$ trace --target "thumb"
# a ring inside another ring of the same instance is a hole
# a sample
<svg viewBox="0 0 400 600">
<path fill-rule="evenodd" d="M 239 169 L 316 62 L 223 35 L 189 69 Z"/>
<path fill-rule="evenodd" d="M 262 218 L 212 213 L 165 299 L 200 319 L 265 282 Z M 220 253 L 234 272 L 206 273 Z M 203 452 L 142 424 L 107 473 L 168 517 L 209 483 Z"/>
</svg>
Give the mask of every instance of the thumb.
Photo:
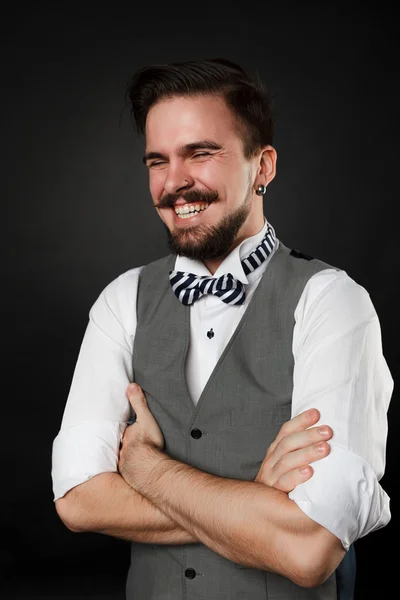
<svg viewBox="0 0 400 600">
<path fill-rule="evenodd" d="M 142 390 L 139 385 L 135 383 L 132 383 L 127 387 L 126 394 L 131 405 L 134 409 L 137 416 L 143 409 L 147 408 L 147 402 L 144 394 Z"/>
</svg>

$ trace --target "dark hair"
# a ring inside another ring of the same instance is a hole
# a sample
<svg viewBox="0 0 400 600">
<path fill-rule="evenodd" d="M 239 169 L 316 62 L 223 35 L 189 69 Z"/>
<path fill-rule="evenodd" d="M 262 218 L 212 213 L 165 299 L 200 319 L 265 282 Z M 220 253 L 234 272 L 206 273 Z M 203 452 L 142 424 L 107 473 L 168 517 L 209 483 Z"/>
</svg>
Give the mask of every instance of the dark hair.
<svg viewBox="0 0 400 600">
<path fill-rule="evenodd" d="M 131 106 L 131 112 L 137 132 L 144 135 L 147 115 L 151 107 L 161 100 L 177 96 L 196 96 L 214 93 L 224 98 L 227 105 L 236 117 L 240 134 L 243 138 L 243 151 L 246 158 L 251 158 L 262 146 L 273 143 L 274 127 L 270 100 L 264 87 L 258 76 L 251 77 L 243 68 L 227 59 L 213 58 L 204 60 L 159 64 L 142 68 L 136 72 L 128 84 L 126 94 Z"/>
</svg>

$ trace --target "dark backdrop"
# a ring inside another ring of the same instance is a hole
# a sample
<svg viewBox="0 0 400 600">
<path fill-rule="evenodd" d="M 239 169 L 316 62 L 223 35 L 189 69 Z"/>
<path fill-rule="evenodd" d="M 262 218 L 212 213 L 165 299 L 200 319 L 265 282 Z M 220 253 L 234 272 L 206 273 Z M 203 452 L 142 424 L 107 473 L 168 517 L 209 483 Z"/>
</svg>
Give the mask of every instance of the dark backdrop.
<svg viewBox="0 0 400 600">
<path fill-rule="evenodd" d="M 121 272 L 162 256 L 167 250 L 164 228 L 151 207 L 146 171 L 141 163 L 142 141 L 135 137 L 124 101 L 125 85 L 135 70 L 149 63 L 224 55 L 263 77 L 275 101 L 278 170 L 265 198 L 265 213 L 284 243 L 342 268 L 369 291 L 381 320 L 384 352 L 395 381 L 399 374 L 397 343 L 399 321 L 396 283 L 399 275 L 398 226 L 394 214 L 398 198 L 399 80 L 397 31 L 391 5 L 379 2 L 372 8 L 345 3 L 247 4 L 213 3 L 132 5 L 113 2 L 105 7 L 64 4 L 20 6 L 3 14 L 2 131 L 6 226 L 2 241 L 6 279 L 3 293 L 5 329 L 2 428 L 4 447 L 1 565 L 5 598 L 123 598 L 130 547 L 124 542 L 97 534 L 75 534 L 64 528 L 54 509 L 50 478 L 52 442 L 57 433 L 90 306 L 104 287 Z M 397 581 L 388 547 L 399 538 L 397 470 L 399 412 L 396 389 L 390 407 L 386 474 L 381 482 L 391 498 L 392 520 L 388 526 L 356 542 L 358 563 L 357 598 L 386 598 Z"/>
</svg>

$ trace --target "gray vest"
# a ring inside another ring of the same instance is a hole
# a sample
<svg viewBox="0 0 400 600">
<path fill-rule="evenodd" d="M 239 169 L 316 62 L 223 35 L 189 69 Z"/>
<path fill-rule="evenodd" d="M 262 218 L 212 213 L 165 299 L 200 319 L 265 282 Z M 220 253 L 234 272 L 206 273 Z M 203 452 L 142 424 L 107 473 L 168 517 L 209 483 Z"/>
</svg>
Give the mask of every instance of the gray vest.
<svg viewBox="0 0 400 600">
<path fill-rule="evenodd" d="M 283 423 L 291 418 L 294 361 L 292 353 L 292 341 L 295 309 L 308 279 L 317 272 L 332 266 L 289 249 L 280 242 L 257 287 L 243 316 L 214 369 L 196 405 L 190 397 L 185 377 L 185 362 L 189 344 L 189 307 L 181 304 L 171 290 L 168 275 L 169 270 L 174 268 L 175 256 L 171 255 L 155 261 L 144 267 L 140 277 L 137 307 L 138 321 L 133 353 L 134 379 L 144 390 L 150 410 L 156 419 L 164 436 L 166 453 L 175 459 L 217 476 L 251 481 L 255 478 L 267 451 Z M 316 588 L 302 588 L 284 577 L 258 569 L 245 567 L 217 554 L 203 544 L 162 545 L 131 543 L 131 561 L 126 588 L 127 600 L 272 600 L 337 599 L 335 572 L 323 585 Z"/>
</svg>

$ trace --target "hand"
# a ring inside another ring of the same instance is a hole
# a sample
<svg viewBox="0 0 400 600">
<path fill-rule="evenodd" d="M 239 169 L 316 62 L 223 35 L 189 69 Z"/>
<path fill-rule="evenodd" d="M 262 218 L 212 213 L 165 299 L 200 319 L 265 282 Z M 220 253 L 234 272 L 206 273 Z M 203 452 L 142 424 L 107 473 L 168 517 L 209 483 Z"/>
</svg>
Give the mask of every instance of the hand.
<svg viewBox="0 0 400 600">
<path fill-rule="evenodd" d="M 329 454 L 331 446 L 325 441 L 332 437 L 333 433 L 332 429 L 326 425 L 310 427 L 320 419 L 320 412 L 316 409 L 310 409 L 300 414 L 283 424 L 276 438 L 269 447 L 259 471 L 254 481 L 262 483 L 288 493 L 301 483 L 310 479 L 314 471 L 309 463 L 319 460 Z"/>
<path fill-rule="evenodd" d="M 150 453 L 151 449 L 163 450 L 165 446 L 165 441 L 162 433 L 156 420 L 149 409 L 146 398 L 141 388 L 136 384 L 130 384 L 127 389 L 126 394 L 129 401 L 136 415 L 136 419 L 134 423 L 126 427 L 121 444 L 118 466 L 119 472 L 126 481 L 132 485 L 135 478 L 135 473 L 139 475 L 138 470 L 144 471 L 147 467 L 150 460 Z"/>
</svg>

